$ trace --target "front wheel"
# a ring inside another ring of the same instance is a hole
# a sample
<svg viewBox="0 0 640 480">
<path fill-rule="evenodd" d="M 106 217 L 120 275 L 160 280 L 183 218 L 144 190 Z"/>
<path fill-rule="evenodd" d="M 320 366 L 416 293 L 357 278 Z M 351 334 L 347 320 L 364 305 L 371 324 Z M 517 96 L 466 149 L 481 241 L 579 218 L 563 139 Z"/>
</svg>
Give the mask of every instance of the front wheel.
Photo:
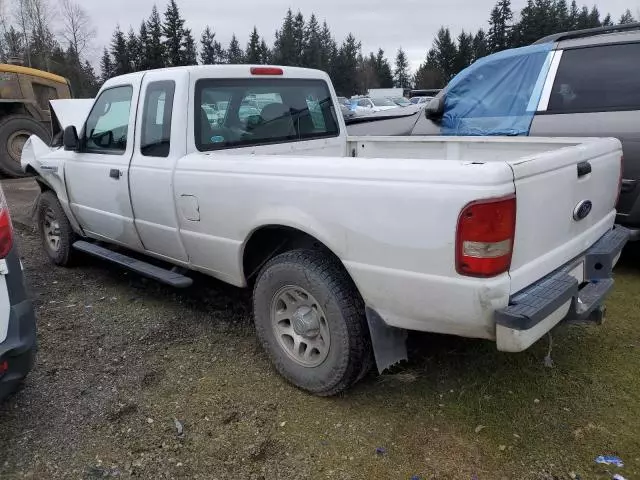
<svg viewBox="0 0 640 480">
<path fill-rule="evenodd" d="M 76 236 L 64 211 L 56 195 L 51 191 L 46 191 L 40 195 L 38 206 L 37 215 L 38 227 L 45 252 L 53 263 L 60 266 L 67 266 L 71 263 L 73 251 L 72 246 L 75 240 Z"/>
<path fill-rule="evenodd" d="M 353 283 L 340 263 L 327 253 L 314 250 L 294 250 L 275 257 L 266 264 L 260 273 L 256 282 L 253 295 L 255 324 L 259 339 L 280 374 L 297 387 L 321 396 L 334 395 L 346 389 L 362 377 L 372 365 L 372 354 L 363 303 Z"/>
</svg>

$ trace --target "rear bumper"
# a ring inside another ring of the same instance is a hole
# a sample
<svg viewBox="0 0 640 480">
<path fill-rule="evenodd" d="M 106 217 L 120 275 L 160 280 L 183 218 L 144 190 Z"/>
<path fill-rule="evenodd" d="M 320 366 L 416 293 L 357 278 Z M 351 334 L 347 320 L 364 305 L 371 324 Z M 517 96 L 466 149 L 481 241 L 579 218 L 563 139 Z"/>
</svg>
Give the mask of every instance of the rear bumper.
<svg viewBox="0 0 640 480">
<path fill-rule="evenodd" d="M 616 226 L 602 237 L 581 256 L 526 288 L 511 297 L 507 307 L 497 310 L 495 315 L 497 348 L 501 351 L 516 352 L 525 350 L 563 320 L 571 320 L 584 321 L 599 313 L 605 299 L 613 286 L 612 271 L 631 232 L 624 227 Z"/>
<path fill-rule="evenodd" d="M 36 319 L 33 304 L 29 299 L 11 306 L 8 335 L 4 342 L 0 343 L 0 399 L 11 393 L 30 371 L 34 366 L 36 347 Z"/>
</svg>

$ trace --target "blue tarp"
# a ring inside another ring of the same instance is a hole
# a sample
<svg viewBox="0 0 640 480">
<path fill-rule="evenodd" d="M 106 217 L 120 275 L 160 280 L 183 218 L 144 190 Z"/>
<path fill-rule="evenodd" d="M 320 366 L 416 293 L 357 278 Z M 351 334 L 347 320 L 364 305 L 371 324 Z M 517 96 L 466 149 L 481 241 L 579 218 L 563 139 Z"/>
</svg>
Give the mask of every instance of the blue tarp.
<svg viewBox="0 0 640 480">
<path fill-rule="evenodd" d="M 444 104 L 444 112 L 441 125 L 443 135 L 528 135 L 533 117 L 542 92 L 544 81 L 550 65 L 550 54 L 553 42 L 507 50 L 480 59 L 454 77 L 446 88 Z"/>
</svg>

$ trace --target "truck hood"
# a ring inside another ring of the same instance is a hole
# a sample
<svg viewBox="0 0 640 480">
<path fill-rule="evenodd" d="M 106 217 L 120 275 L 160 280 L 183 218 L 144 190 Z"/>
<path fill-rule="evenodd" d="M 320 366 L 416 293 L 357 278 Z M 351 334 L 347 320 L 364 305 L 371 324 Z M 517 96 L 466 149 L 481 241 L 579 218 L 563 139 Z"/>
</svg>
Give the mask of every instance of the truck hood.
<svg viewBox="0 0 640 480">
<path fill-rule="evenodd" d="M 51 100 L 50 104 L 52 115 L 52 136 L 54 137 L 68 126 L 75 126 L 79 133 L 86 119 L 95 99 L 64 99 L 62 100 Z"/>
</svg>

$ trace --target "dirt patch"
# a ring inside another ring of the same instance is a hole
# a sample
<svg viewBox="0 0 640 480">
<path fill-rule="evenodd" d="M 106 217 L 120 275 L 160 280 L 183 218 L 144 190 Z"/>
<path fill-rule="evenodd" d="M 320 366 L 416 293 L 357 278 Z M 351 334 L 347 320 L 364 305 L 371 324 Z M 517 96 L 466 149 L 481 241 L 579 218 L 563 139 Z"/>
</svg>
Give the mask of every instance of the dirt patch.
<svg viewBox="0 0 640 480">
<path fill-rule="evenodd" d="M 342 396 L 326 399 L 312 397 L 288 385 L 274 372 L 254 337 L 248 293 L 199 276 L 192 289 L 178 292 L 86 257 L 73 269 L 55 268 L 47 261 L 32 230 L 17 224 L 16 237 L 39 318 L 39 351 L 37 364 L 22 390 L 0 406 L 0 477 L 46 479 L 140 478 L 231 479 L 408 479 L 415 475 L 422 479 L 534 479 L 569 478 L 573 471 L 583 479 L 612 477 L 592 460 L 599 454 L 619 454 L 626 462 L 620 473 L 629 479 L 640 478 L 640 397 L 640 318 L 639 281 L 635 258 L 629 257 L 617 274 L 617 288 L 609 303 L 609 319 L 602 328 L 563 328 L 555 333 L 553 370 L 543 366 L 546 345 L 541 343 L 522 355 L 498 354 L 493 343 L 432 335 L 413 335 L 410 339 L 412 361 L 381 377 L 373 374 Z"/>
</svg>

